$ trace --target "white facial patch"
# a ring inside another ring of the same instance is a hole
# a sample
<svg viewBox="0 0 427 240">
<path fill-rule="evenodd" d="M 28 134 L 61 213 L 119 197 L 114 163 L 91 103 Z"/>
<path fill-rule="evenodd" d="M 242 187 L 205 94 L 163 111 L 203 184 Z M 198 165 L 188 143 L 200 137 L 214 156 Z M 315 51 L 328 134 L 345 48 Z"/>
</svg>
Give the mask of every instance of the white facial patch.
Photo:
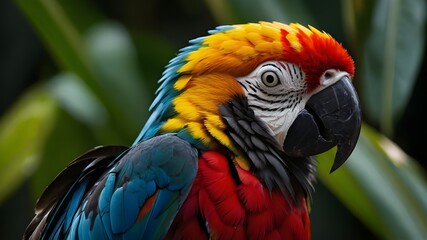
<svg viewBox="0 0 427 240">
<path fill-rule="evenodd" d="M 277 61 L 269 61 L 263 63 L 248 75 L 236 78 L 245 90 L 249 105 L 253 110 L 256 116 L 263 120 L 269 128 L 272 134 L 276 139 L 280 146 L 282 146 L 288 130 L 299 113 L 304 108 L 308 98 L 306 95 L 306 85 L 304 79 L 304 74 L 300 67 L 292 63 Z"/>
</svg>

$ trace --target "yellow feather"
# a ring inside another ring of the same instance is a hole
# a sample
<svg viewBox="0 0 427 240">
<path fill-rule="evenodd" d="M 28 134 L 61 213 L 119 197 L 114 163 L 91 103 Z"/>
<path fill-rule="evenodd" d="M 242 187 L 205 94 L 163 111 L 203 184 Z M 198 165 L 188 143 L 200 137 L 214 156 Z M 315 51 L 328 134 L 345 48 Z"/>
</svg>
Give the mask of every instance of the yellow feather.
<svg viewBox="0 0 427 240">
<path fill-rule="evenodd" d="M 247 40 L 253 45 L 255 46 L 255 45 L 259 44 L 262 40 L 262 38 L 260 34 L 256 32 L 251 32 L 246 35 Z"/>
<path fill-rule="evenodd" d="M 247 33 L 251 32 L 255 32 L 259 33 L 261 28 L 260 25 L 261 24 L 256 24 L 252 23 L 250 24 L 242 25 L 238 25 L 239 27 L 244 28 Z"/>
<path fill-rule="evenodd" d="M 243 42 L 246 40 L 246 33 L 247 35 L 246 29 L 242 28 L 237 28 L 235 29 L 229 33 L 229 37 L 233 39 L 238 41 Z"/>
<path fill-rule="evenodd" d="M 296 27 L 303 32 L 304 32 L 305 35 L 310 36 L 311 36 L 313 32 L 311 31 L 307 28 L 306 27 L 299 24 L 296 24 Z"/>
<path fill-rule="evenodd" d="M 205 126 L 209 133 L 222 144 L 227 147 L 231 149 L 234 149 L 232 145 L 232 143 L 229 137 L 224 133 L 223 129 L 219 129 L 215 127 L 217 126 L 207 123 L 205 123 Z"/>
<path fill-rule="evenodd" d="M 320 31 L 314 27 L 309 25 L 309 28 L 311 31 L 319 36 L 323 37 L 324 38 L 332 38 L 330 37 L 332 36 L 327 33 L 323 31 L 323 32 Z"/>
<path fill-rule="evenodd" d="M 297 36 L 294 34 L 288 34 L 286 37 L 286 38 L 289 42 L 291 47 L 297 51 L 298 52 L 300 52 L 302 50 L 302 46 L 299 41 Z"/>
<path fill-rule="evenodd" d="M 174 132 L 185 127 L 186 121 L 182 119 L 178 118 L 170 118 L 172 119 L 168 119 L 166 123 L 162 126 L 161 130 L 165 132 Z"/>
<path fill-rule="evenodd" d="M 212 47 L 216 47 L 220 45 L 223 42 L 227 40 L 229 40 L 229 36 L 224 33 L 216 33 L 218 34 L 211 35 L 205 38 L 204 43 L 209 46 Z"/>
<path fill-rule="evenodd" d="M 194 67 L 197 62 L 198 61 L 189 61 L 181 67 L 178 71 L 178 72 L 183 73 L 190 72 Z"/>
<path fill-rule="evenodd" d="M 289 27 L 289 25 L 279 22 L 275 21 L 273 21 L 272 24 L 272 26 L 279 29 L 283 29 Z"/>
<path fill-rule="evenodd" d="M 271 52 L 274 54 L 278 54 L 282 53 L 283 50 L 281 49 L 283 48 L 282 43 L 281 41 L 276 41 L 272 42 L 272 48 Z"/>
<path fill-rule="evenodd" d="M 268 27 L 273 29 L 277 29 L 280 28 L 281 24 L 280 26 L 278 22 L 269 22 L 261 21 L 260 23 L 261 27 Z"/>
<path fill-rule="evenodd" d="M 201 117 L 199 113 L 199 109 L 187 98 L 178 97 L 173 100 L 173 103 L 175 107 L 175 111 L 179 112 L 181 117 L 186 119 L 190 121 L 197 121 Z"/>
<path fill-rule="evenodd" d="M 280 39 L 280 31 L 270 26 L 262 25 L 261 30 L 261 34 L 265 37 L 267 37 L 271 39 L 272 40 Z"/>
<path fill-rule="evenodd" d="M 234 160 L 236 161 L 241 168 L 247 171 L 251 170 L 250 169 L 250 164 L 244 159 L 237 156 Z"/>
<path fill-rule="evenodd" d="M 209 145 L 211 142 L 211 137 L 206 133 L 204 125 L 200 123 L 196 122 L 191 122 L 187 124 L 187 128 L 189 132 L 194 138 L 199 140 L 203 142 L 204 144 Z"/>
<path fill-rule="evenodd" d="M 225 41 L 221 44 L 220 48 L 223 54 L 224 53 L 232 53 L 236 51 L 243 45 L 247 45 L 247 43 L 245 42 L 234 40 L 227 40 L 229 41 Z"/>
<path fill-rule="evenodd" d="M 260 53 L 270 53 L 272 49 L 272 44 L 269 42 L 263 42 L 261 43 L 260 43 L 255 46 L 255 50 Z"/>
<path fill-rule="evenodd" d="M 285 30 L 289 33 L 295 33 L 293 34 L 297 33 L 297 30 L 294 28 L 290 26 L 294 25 L 295 24 L 285 25 L 283 23 L 283 27 L 280 28 Z"/>
<path fill-rule="evenodd" d="M 245 60 L 256 57 L 256 53 L 257 53 L 253 47 L 245 46 L 241 46 L 235 53 L 243 60 Z"/>
<path fill-rule="evenodd" d="M 199 55 L 197 56 L 199 61 L 203 59 L 211 58 L 213 57 L 217 57 L 223 55 L 217 50 L 219 49 L 209 48 L 203 48 Z"/>
<path fill-rule="evenodd" d="M 180 77 L 179 78 L 175 83 L 174 85 L 174 89 L 178 90 L 179 91 L 183 90 L 186 86 L 190 80 L 191 79 L 191 75 L 184 75 Z"/>
<path fill-rule="evenodd" d="M 226 127 L 222 119 L 219 115 L 207 115 L 205 119 L 205 124 L 210 124 L 211 126 L 215 126 L 217 128 L 221 129 L 225 129 Z"/>
<path fill-rule="evenodd" d="M 309 29 L 313 32 L 320 35 L 323 33 L 314 27 L 310 25 L 309 24 Z"/>
<path fill-rule="evenodd" d="M 190 53 L 189 53 L 186 59 L 186 61 L 191 62 L 196 62 L 202 58 L 204 58 L 206 57 L 205 53 L 209 50 L 205 47 L 202 47 L 197 50 L 198 51 L 194 51 Z"/>
</svg>

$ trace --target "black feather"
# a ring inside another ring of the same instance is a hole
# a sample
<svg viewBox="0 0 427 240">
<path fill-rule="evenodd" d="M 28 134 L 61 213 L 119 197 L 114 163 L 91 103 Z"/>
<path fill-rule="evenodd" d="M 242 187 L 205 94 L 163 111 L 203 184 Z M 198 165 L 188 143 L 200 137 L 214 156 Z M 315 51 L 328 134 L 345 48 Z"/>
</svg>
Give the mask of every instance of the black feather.
<svg viewBox="0 0 427 240">
<path fill-rule="evenodd" d="M 65 195 L 70 189 L 74 183 L 75 179 L 76 179 L 85 172 L 91 172 L 95 169 L 106 169 L 100 166 L 106 166 L 118 156 L 129 148 L 122 146 L 101 146 L 103 147 L 98 147 L 80 156 L 70 163 L 55 179 L 45 190 L 37 202 L 35 209 L 36 216 L 35 216 L 27 227 L 23 237 L 25 239 L 40 239 L 44 229 L 48 224 L 46 221 L 50 212 L 58 203 L 59 199 Z"/>
<path fill-rule="evenodd" d="M 279 188 L 282 192 L 285 195 L 295 203 L 298 195 L 303 194 L 309 198 L 313 189 L 313 184 L 315 180 L 316 171 L 314 158 L 292 158 L 284 154 L 280 145 L 270 133 L 264 122 L 256 116 L 247 103 L 247 98 L 243 96 L 238 96 L 219 108 L 223 118 L 227 125 L 227 130 L 233 142 L 244 154 L 249 161 L 254 172 L 264 183 L 271 192 L 275 188 Z"/>
</svg>

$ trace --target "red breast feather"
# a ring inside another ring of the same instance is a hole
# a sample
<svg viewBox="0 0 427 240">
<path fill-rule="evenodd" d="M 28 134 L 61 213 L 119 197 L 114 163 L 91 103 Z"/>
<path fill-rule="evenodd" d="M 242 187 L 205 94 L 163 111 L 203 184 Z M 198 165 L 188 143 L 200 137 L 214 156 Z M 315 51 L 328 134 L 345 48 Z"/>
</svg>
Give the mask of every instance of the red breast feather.
<svg viewBox="0 0 427 240">
<path fill-rule="evenodd" d="M 270 193 L 266 187 L 250 172 L 236 166 L 238 176 L 241 180 L 241 184 L 236 184 L 231 172 L 227 158 L 214 151 L 204 152 L 199 160 L 199 171 L 189 196 L 175 219 L 168 236 L 170 238 L 201 239 L 310 239 L 310 225 L 304 197 L 299 195 L 300 205 L 296 207 L 286 200 L 280 191 L 274 190 Z"/>
</svg>

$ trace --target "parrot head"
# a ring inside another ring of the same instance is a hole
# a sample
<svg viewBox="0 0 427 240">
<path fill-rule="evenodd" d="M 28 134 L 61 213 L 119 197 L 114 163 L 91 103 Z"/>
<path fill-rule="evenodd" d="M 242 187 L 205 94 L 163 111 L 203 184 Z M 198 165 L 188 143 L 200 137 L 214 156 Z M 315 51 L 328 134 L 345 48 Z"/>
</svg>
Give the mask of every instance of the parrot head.
<svg viewBox="0 0 427 240">
<path fill-rule="evenodd" d="M 277 186 L 292 196 L 298 187 L 288 187 L 296 180 L 304 191 L 310 190 L 314 169 L 311 157 L 337 146 L 337 152 L 331 172 L 343 164 L 355 147 L 361 129 L 361 114 L 357 95 L 351 83 L 354 73 L 354 62 L 346 50 L 330 35 L 311 26 L 307 27 L 294 23 L 289 25 L 276 22 L 261 22 L 237 25 L 223 26 L 209 32 L 208 36 L 190 40 L 191 45 L 182 49 L 178 55 L 169 62 L 160 81 L 161 85 L 157 92 L 157 96 L 151 107 L 152 114 L 135 143 L 161 133 L 174 132 L 202 149 L 225 149 L 231 153 L 233 160 L 243 168 L 253 170 L 270 188 Z"/>
</svg>

